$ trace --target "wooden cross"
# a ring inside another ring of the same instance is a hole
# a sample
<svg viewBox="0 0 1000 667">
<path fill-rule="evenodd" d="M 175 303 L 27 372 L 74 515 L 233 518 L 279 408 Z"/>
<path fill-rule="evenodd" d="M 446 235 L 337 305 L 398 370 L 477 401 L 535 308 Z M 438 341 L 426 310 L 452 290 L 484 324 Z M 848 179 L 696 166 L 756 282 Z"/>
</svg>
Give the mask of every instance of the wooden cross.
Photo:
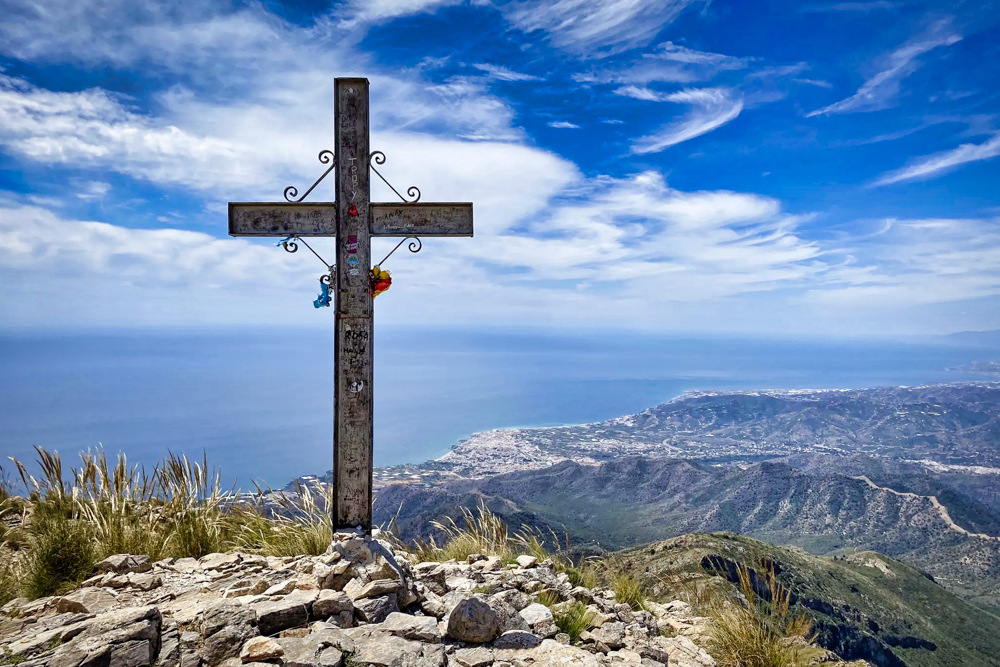
<svg viewBox="0 0 1000 667">
<path fill-rule="evenodd" d="M 335 368 L 333 492 L 332 518 L 335 530 L 371 530 L 372 514 L 373 429 L 373 299 L 370 289 L 370 237 L 473 236 L 472 203 L 370 203 L 369 86 L 368 79 L 336 78 L 334 107 L 335 201 L 316 203 L 229 203 L 229 232 L 230 236 L 336 237 L 335 284 L 331 284 L 335 307 Z"/>
</svg>

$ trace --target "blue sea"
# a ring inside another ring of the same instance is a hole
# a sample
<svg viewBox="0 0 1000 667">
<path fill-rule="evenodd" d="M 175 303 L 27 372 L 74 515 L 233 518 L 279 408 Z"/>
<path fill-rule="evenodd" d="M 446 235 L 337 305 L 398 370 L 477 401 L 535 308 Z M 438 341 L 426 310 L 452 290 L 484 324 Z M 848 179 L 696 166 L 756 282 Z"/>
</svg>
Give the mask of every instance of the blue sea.
<svg viewBox="0 0 1000 667">
<path fill-rule="evenodd" d="M 1000 359 L 1000 341 L 956 338 L 900 342 L 881 341 L 777 340 L 613 334 L 407 330 L 383 327 L 376 334 L 375 411 L 375 461 L 381 466 L 435 459 L 472 432 L 505 427 L 547 426 L 591 422 L 640 411 L 693 389 L 808 388 L 849 388 L 984 379 L 947 370 L 973 361 Z M 0 463 L 10 475 L 9 456 L 30 462 L 34 445 L 58 451 L 71 463 L 79 452 L 101 446 L 111 454 L 124 451 L 132 462 L 151 466 L 169 450 L 200 457 L 204 451 L 230 484 L 248 487 L 254 478 L 277 487 L 300 475 L 321 473 L 331 468 L 332 340 L 328 331 L 240 330 L 204 332 L 129 332 L 64 335 L 0 335 Z"/>
</svg>

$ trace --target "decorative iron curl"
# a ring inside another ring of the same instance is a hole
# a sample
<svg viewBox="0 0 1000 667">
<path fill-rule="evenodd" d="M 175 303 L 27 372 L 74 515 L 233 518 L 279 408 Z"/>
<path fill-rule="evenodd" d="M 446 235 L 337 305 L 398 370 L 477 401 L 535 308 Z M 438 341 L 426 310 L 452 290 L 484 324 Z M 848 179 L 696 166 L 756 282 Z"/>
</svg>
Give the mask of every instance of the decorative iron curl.
<svg viewBox="0 0 1000 667">
<path fill-rule="evenodd" d="M 421 194 L 419 189 L 415 186 L 410 186 L 407 190 L 407 194 L 411 199 L 405 197 L 376 169 L 374 165 L 383 165 L 386 161 L 386 155 L 381 151 L 373 151 L 369 157 L 370 167 L 381 180 L 405 203 L 415 203 L 419 201 Z"/>
<path fill-rule="evenodd" d="M 319 153 L 318 158 L 321 164 L 330 164 L 330 166 L 306 191 L 302 196 L 296 199 L 298 195 L 298 189 L 294 186 L 289 186 L 285 188 L 284 193 L 285 200 L 291 203 L 297 203 L 303 201 L 315 188 L 336 166 L 336 158 L 334 153 L 329 150 L 324 150 Z"/>
<path fill-rule="evenodd" d="M 332 285 L 331 280 L 331 275 L 329 274 L 323 274 L 319 279 L 320 283 L 328 286 Z"/>
<path fill-rule="evenodd" d="M 297 252 L 298 248 L 296 241 L 298 237 L 289 237 L 276 244 L 282 247 L 285 251 L 289 253 L 293 253 Z"/>
<path fill-rule="evenodd" d="M 411 240 L 407 247 L 411 253 L 418 253 L 422 248 L 422 241 L 417 237 L 405 237 L 379 262 L 375 266 L 380 268 L 383 263 L 401 246 L 408 240 Z"/>
</svg>

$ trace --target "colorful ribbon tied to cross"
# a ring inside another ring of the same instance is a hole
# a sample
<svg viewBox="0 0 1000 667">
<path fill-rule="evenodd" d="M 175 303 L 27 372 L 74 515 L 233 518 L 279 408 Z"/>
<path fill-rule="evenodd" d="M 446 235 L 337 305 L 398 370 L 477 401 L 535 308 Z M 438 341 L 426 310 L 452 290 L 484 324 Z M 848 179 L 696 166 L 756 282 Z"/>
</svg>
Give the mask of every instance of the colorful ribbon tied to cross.
<svg viewBox="0 0 1000 667">
<path fill-rule="evenodd" d="M 388 290 L 392 282 L 390 272 L 379 267 L 375 266 L 372 270 L 371 275 L 371 296 L 375 297 Z"/>
<path fill-rule="evenodd" d="M 329 307 L 331 303 L 331 298 L 328 283 L 321 279 L 321 293 L 313 303 L 314 308 Z"/>
</svg>

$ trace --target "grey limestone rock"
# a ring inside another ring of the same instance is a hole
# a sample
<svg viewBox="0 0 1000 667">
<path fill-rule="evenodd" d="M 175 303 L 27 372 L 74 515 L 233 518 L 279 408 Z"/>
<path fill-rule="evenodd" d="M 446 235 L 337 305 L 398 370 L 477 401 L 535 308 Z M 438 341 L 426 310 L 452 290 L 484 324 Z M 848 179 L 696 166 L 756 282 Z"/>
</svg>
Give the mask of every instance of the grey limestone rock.
<svg viewBox="0 0 1000 667">
<path fill-rule="evenodd" d="M 98 573 L 108 573 L 123 574 L 147 572 L 152 569 L 152 563 L 149 556 L 142 555 L 116 554 L 106 558 L 95 565 L 95 571 Z"/>
<path fill-rule="evenodd" d="M 520 615 L 528 625 L 533 627 L 540 623 L 553 621 L 553 616 L 551 611 L 545 606 L 539 603 L 533 603 L 519 611 Z"/>
<path fill-rule="evenodd" d="M 266 601 L 253 604 L 251 608 L 256 615 L 257 625 L 261 635 L 274 635 L 283 630 L 303 626 L 309 622 L 309 608 L 305 599 L 290 595 L 277 601 Z"/>
<path fill-rule="evenodd" d="M 391 613 L 399 610 L 397 600 L 397 596 L 393 593 L 379 597 L 359 599 L 355 601 L 355 614 L 359 619 L 368 623 L 380 623 Z"/>
<path fill-rule="evenodd" d="M 210 665 L 215 665 L 229 658 L 237 657 L 242 647 L 248 639 L 257 635 L 258 631 L 254 624 L 254 613 L 245 606 L 231 600 L 220 600 L 204 607 L 199 614 L 201 636 L 205 639 L 200 655 Z"/>
<path fill-rule="evenodd" d="M 440 643 L 441 637 L 436 620 L 432 617 L 420 616 L 414 616 L 393 611 L 381 624 L 381 629 L 394 635 L 407 639 L 429 643 Z"/>
<path fill-rule="evenodd" d="M 343 612 L 349 612 L 353 614 L 354 608 L 354 604 L 348 595 L 340 591 L 324 589 L 319 592 L 317 600 L 313 604 L 313 616 L 318 619 L 325 619 Z"/>
<path fill-rule="evenodd" d="M 494 663 L 494 659 L 492 651 L 483 647 L 476 647 L 472 648 L 464 648 L 458 650 L 450 656 L 449 663 L 453 663 L 461 667 L 488 667 Z"/>
<path fill-rule="evenodd" d="M 95 614 L 107 610 L 116 602 L 117 598 L 104 588 L 87 587 L 76 590 L 59 599 L 56 606 L 57 611 L 61 613 L 71 612 Z"/>
<path fill-rule="evenodd" d="M 512 606 L 502 597 L 493 596 L 487 599 L 487 603 L 497 614 L 500 619 L 500 633 L 511 630 L 519 630 L 530 631 L 530 626 L 516 609 Z"/>
<path fill-rule="evenodd" d="M 542 639 L 529 632 L 523 631 L 509 631 L 504 633 L 491 644 L 494 649 L 519 650 L 534 648 L 542 643 Z"/>
<path fill-rule="evenodd" d="M 501 624 L 501 620 L 498 614 L 485 602 L 477 597 L 472 597 L 459 602 L 451 612 L 448 619 L 447 632 L 448 636 L 458 640 L 474 643 L 483 643 L 491 641 L 499 632 Z"/>
</svg>

